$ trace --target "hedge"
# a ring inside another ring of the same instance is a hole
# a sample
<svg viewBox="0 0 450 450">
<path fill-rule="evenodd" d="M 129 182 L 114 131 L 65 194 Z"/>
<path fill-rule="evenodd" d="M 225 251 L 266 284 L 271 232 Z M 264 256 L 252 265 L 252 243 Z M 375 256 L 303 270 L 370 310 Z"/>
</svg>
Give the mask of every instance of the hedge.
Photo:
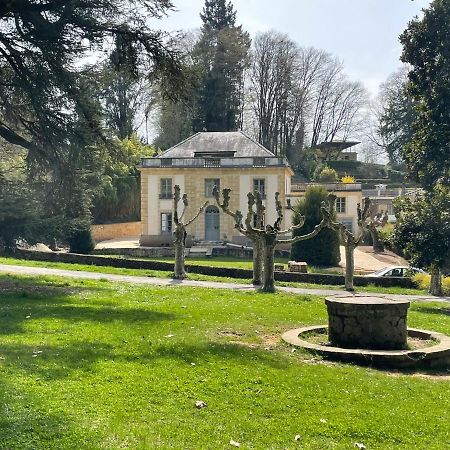
<svg viewBox="0 0 450 450">
<path fill-rule="evenodd" d="M 132 259 L 118 258 L 55 252 L 42 252 L 19 249 L 15 254 L 16 257 L 29 260 L 70 263 L 121 268 L 136 269 L 142 269 L 162 271 L 173 271 L 173 263 L 166 262 Z M 275 271 L 275 281 L 306 283 L 326 285 L 345 285 L 345 280 L 343 275 L 311 273 L 279 272 Z M 221 277 L 227 277 L 241 279 L 252 279 L 252 270 L 247 269 L 203 266 L 199 265 L 186 265 L 186 272 Z M 414 282 L 410 278 L 389 277 L 383 278 L 355 276 L 354 281 L 355 286 L 364 286 L 373 285 L 379 287 L 390 287 L 415 288 Z"/>
</svg>

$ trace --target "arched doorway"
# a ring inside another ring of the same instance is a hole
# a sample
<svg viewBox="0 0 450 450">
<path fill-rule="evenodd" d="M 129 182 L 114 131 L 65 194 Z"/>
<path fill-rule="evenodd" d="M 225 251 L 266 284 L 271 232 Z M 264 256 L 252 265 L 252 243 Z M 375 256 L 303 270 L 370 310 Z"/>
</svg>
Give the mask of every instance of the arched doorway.
<svg viewBox="0 0 450 450">
<path fill-rule="evenodd" d="M 207 206 L 205 213 L 205 241 L 219 241 L 220 237 L 220 222 L 219 209 L 215 206 Z"/>
</svg>

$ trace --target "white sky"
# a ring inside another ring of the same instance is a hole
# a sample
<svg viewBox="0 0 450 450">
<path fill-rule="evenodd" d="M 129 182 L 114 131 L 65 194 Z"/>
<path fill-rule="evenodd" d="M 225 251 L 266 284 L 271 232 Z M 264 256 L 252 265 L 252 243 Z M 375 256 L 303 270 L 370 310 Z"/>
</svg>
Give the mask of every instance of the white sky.
<svg viewBox="0 0 450 450">
<path fill-rule="evenodd" d="M 379 85 L 400 65 L 401 46 L 397 37 L 406 27 L 408 22 L 424 8 L 429 5 L 430 0 L 231 0 L 237 12 L 237 22 L 253 36 L 258 32 L 273 29 L 286 33 L 300 45 L 323 49 L 339 57 L 344 63 L 346 71 L 352 79 L 361 80 L 373 95 L 377 94 Z M 176 10 L 170 14 L 168 18 L 158 21 L 158 27 L 167 31 L 195 29 L 201 26 L 201 20 L 199 16 L 204 4 L 204 0 L 173 0 Z"/>
</svg>

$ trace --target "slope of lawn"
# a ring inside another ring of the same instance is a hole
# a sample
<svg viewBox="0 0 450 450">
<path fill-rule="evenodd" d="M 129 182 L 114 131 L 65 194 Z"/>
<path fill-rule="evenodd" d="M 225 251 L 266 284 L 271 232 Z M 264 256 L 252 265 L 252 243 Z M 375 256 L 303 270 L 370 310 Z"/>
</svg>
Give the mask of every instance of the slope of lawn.
<svg viewBox="0 0 450 450">
<path fill-rule="evenodd" d="M 444 449 L 449 442 L 450 402 L 449 373 L 395 373 L 324 361 L 319 357 L 291 349 L 280 341 L 280 334 L 285 330 L 305 324 L 327 323 L 323 300 L 319 297 L 174 287 L 149 287 L 103 281 L 88 281 L 49 277 L 39 278 L 0 276 L 0 449 L 211 449 L 232 448 L 229 440 L 238 441 L 243 449 L 352 449 L 358 441 L 370 449 Z M 413 303 L 408 325 L 450 333 L 449 303 Z M 208 404 L 203 410 L 195 407 L 197 399 Z"/>
</svg>

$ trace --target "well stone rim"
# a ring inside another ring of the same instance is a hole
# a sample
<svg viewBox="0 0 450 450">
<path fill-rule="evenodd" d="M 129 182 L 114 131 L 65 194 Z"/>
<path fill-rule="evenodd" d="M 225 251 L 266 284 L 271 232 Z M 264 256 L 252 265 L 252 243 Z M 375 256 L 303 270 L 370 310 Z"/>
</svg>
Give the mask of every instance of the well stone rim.
<svg viewBox="0 0 450 450">
<path fill-rule="evenodd" d="M 399 367 L 409 367 L 418 366 L 424 363 L 434 366 L 443 364 L 447 367 L 450 366 L 450 337 L 444 334 L 427 330 L 412 328 L 407 328 L 408 336 L 429 340 L 429 339 L 436 340 L 437 344 L 432 346 L 414 350 L 407 349 L 399 350 L 377 350 L 361 348 L 345 348 L 321 345 L 312 343 L 300 338 L 303 333 L 314 332 L 328 333 L 328 325 L 315 325 L 292 329 L 282 334 L 282 340 L 291 345 L 309 350 L 327 357 L 343 361 L 370 362 L 374 364 L 389 365 Z"/>
</svg>

